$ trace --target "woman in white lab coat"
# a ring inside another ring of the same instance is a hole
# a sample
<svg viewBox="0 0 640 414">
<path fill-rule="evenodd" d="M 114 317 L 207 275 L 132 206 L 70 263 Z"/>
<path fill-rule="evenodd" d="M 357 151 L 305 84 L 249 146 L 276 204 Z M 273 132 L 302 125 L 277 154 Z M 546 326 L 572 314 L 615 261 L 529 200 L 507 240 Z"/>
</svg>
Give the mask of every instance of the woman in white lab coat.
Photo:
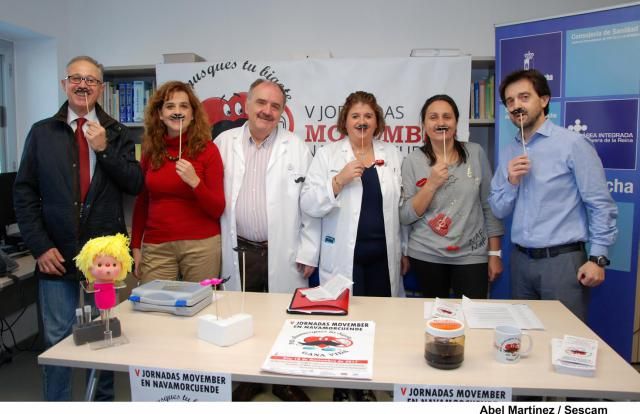
<svg viewBox="0 0 640 414">
<path fill-rule="evenodd" d="M 340 112 L 337 128 L 347 138 L 320 148 L 317 152 L 307 174 L 300 201 L 302 210 L 309 215 L 322 219 L 322 231 L 319 272 L 321 284 L 338 273 L 354 281 L 353 294 L 359 296 L 404 296 L 401 268 L 401 244 L 399 214 L 399 205 L 401 194 L 401 168 L 402 156 L 393 144 L 374 139 L 383 133 L 385 126 L 383 113 L 374 96 L 366 92 L 358 91 L 349 95 Z"/>
<path fill-rule="evenodd" d="M 310 167 L 302 191 L 300 202 L 302 210 L 310 216 L 321 218 L 322 232 L 319 271 L 321 284 L 339 273 L 353 280 L 353 294 L 357 296 L 404 296 L 402 276 L 408 269 L 408 262 L 402 256 L 399 214 L 399 205 L 401 194 L 401 155 L 394 145 L 375 139 L 384 132 L 385 125 L 383 113 L 374 96 L 366 92 L 358 91 L 349 95 L 340 112 L 337 127 L 339 132 L 347 137 L 342 140 L 318 149 Z M 356 401 L 376 401 L 375 396 L 371 390 L 354 390 Z M 343 389 L 334 389 L 333 401 L 350 401 L 350 391 Z"/>
</svg>

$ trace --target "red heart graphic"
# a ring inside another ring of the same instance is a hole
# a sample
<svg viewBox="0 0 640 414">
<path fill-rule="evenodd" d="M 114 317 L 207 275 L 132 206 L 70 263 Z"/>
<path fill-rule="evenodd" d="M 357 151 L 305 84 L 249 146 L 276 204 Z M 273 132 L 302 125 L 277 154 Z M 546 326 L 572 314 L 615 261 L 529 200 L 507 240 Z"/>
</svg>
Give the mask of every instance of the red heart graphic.
<svg viewBox="0 0 640 414">
<path fill-rule="evenodd" d="M 441 236 L 448 235 L 449 227 L 452 221 L 450 217 L 447 217 L 444 213 L 440 213 L 431 219 L 428 223 L 435 233 Z"/>
</svg>

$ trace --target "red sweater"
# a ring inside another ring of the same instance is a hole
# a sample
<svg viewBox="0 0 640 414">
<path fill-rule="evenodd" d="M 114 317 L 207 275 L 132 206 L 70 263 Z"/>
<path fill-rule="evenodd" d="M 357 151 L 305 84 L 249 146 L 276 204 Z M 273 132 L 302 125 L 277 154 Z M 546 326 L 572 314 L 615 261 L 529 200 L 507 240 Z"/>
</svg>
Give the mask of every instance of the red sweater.
<svg viewBox="0 0 640 414">
<path fill-rule="evenodd" d="M 204 150 L 193 159 L 189 158 L 184 152 L 186 139 L 183 138 L 183 157 L 191 163 L 201 181 L 194 190 L 179 177 L 175 169 L 175 162 L 167 159 L 158 170 L 154 170 L 146 157 L 142 156 L 141 165 L 145 180 L 144 190 L 137 197 L 134 209 L 131 248 L 140 248 L 142 242 L 156 244 L 172 241 L 205 239 L 220 234 L 220 219 L 225 207 L 223 184 L 223 165 L 218 148 L 212 142 L 208 142 Z M 179 140 L 166 138 L 167 152 L 173 157 L 177 157 Z"/>
</svg>

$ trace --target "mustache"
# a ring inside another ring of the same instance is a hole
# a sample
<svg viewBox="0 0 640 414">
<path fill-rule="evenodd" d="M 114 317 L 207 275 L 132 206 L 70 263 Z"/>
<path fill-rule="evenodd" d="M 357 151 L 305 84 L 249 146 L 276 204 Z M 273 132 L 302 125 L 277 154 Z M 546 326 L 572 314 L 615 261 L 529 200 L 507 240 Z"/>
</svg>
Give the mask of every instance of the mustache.
<svg viewBox="0 0 640 414">
<path fill-rule="evenodd" d="M 76 88 L 74 92 L 75 94 L 79 94 L 88 95 L 90 91 L 88 88 L 82 87 L 78 87 L 80 88 Z"/>
<path fill-rule="evenodd" d="M 449 130 L 450 128 L 447 126 L 438 126 L 434 129 L 438 132 L 445 132 Z"/>
<path fill-rule="evenodd" d="M 260 113 L 258 113 L 257 116 L 259 118 L 268 121 L 274 121 L 275 118 L 272 116 L 266 114 Z"/>
<path fill-rule="evenodd" d="M 185 116 L 184 114 L 180 114 L 174 113 L 169 118 L 173 120 L 180 120 L 185 118 Z"/>
<path fill-rule="evenodd" d="M 512 111 L 511 112 L 512 115 L 522 115 L 526 114 L 526 111 L 522 108 L 517 108 Z"/>
</svg>

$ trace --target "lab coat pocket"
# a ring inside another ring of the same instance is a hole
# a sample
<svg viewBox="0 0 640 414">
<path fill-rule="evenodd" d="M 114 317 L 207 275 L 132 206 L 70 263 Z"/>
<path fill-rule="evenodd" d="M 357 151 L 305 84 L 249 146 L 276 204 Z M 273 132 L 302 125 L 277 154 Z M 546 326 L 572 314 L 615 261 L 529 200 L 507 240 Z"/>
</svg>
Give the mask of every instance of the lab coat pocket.
<svg viewBox="0 0 640 414">
<path fill-rule="evenodd" d="M 335 267 L 336 243 L 335 237 L 330 235 L 325 234 L 322 238 L 320 257 L 320 268 L 324 271 L 328 273 L 332 273 Z"/>
</svg>

